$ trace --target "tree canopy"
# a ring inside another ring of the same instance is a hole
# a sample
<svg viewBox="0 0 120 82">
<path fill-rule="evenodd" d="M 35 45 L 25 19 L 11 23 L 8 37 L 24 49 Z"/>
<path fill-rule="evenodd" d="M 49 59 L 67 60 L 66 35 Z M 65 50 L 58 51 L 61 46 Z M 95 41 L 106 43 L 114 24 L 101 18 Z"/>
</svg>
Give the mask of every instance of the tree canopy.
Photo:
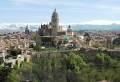
<svg viewBox="0 0 120 82">
<path fill-rule="evenodd" d="M 14 80 L 10 80 L 9 82 L 16 82 L 15 80 L 19 80 L 23 81 L 24 80 L 29 80 L 33 82 L 97 82 L 102 80 L 106 80 L 112 82 L 119 82 L 120 80 L 120 59 L 118 58 L 113 58 L 108 55 L 104 54 L 105 53 L 91 54 L 86 54 L 80 53 L 78 54 L 71 52 L 66 54 L 55 53 L 45 54 L 41 54 L 39 57 L 37 56 L 32 57 L 31 62 L 26 64 L 23 64 L 21 68 L 18 70 L 14 70 L 9 74 L 9 78 L 12 79 L 16 79 Z M 18 79 L 14 77 L 16 77 L 17 75 Z M 28 79 L 29 78 L 31 79 Z"/>
</svg>

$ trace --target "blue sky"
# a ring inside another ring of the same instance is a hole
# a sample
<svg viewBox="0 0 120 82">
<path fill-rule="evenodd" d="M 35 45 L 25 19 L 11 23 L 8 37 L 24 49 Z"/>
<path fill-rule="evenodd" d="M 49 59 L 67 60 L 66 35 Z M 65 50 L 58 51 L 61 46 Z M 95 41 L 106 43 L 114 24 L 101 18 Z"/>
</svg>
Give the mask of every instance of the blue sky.
<svg viewBox="0 0 120 82">
<path fill-rule="evenodd" d="M 120 0 L 0 0 L 0 23 L 37 23 L 46 22 L 50 22 L 51 18 L 51 15 L 54 9 L 56 8 L 58 13 L 59 13 L 60 22 L 63 23 L 79 23 L 91 21 L 96 20 L 104 20 L 115 21 L 119 21 L 120 19 Z"/>
</svg>

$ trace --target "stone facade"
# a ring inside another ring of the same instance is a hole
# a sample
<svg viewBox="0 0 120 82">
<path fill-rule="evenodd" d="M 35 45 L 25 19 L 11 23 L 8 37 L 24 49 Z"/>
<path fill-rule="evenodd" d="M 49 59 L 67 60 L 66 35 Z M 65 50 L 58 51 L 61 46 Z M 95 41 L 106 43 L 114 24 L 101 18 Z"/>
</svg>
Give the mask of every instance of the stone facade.
<svg viewBox="0 0 120 82">
<path fill-rule="evenodd" d="M 62 31 L 62 27 L 60 26 L 59 25 L 59 17 L 57 12 L 56 9 L 55 9 L 53 13 L 51 18 L 51 22 L 48 24 L 46 24 L 42 25 L 41 23 L 41 28 L 38 29 L 38 32 L 40 36 L 58 36 L 58 32 L 61 31 Z"/>
<path fill-rule="evenodd" d="M 49 24 L 45 25 L 46 24 L 42 25 L 41 23 L 41 28 L 39 28 L 38 32 L 40 36 L 51 36 L 52 34 L 51 24 L 47 25 Z"/>
<path fill-rule="evenodd" d="M 67 34 L 65 35 L 69 36 L 73 36 L 74 34 L 74 32 L 72 30 L 70 24 L 67 30 Z"/>
</svg>

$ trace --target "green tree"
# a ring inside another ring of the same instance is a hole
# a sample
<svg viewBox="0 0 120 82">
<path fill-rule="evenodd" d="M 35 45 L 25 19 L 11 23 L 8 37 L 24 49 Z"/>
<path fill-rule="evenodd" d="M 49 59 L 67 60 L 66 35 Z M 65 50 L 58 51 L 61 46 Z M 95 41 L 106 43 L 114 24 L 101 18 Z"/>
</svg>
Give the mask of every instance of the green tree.
<svg viewBox="0 0 120 82">
<path fill-rule="evenodd" d="M 97 48 L 101 47 L 100 46 L 100 44 L 96 43 L 92 45 L 92 47 Z"/>
<path fill-rule="evenodd" d="M 88 66 L 79 55 L 75 55 L 77 54 L 71 52 L 68 56 L 66 54 L 65 58 L 67 69 L 73 70 L 76 71 L 81 71 L 79 70 L 85 67 L 89 67 Z"/>
<path fill-rule="evenodd" d="M 103 53 L 93 54 L 77 54 L 72 52 L 70 53 L 65 54 L 55 53 L 50 53 L 50 55 L 47 53 L 40 53 L 40 56 L 34 55 L 31 59 L 30 63 L 26 63 L 21 65 L 20 69 L 14 69 L 8 77 L 11 80 L 7 82 L 10 82 L 12 81 L 15 82 L 16 80 L 21 81 L 30 80 L 33 82 L 97 82 L 102 80 L 106 80 L 112 82 L 119 82 L 120 80 L 120 59 L 115 57 L 116 58 L 110 57 L 110 56 Z M 14 77 L 16 77 L 17 75 L 18 79 Z M 15 81 L 12 80 L 15 78 Z"/>
<path fill-rule="evenodd" d="M 11 49 L 10 55 L 15 56 L 19 55 L 18 54 L 18 53 L 17 49 Z"/>
<path fill-rule="evenodd" d="M 40 45 L 37 45 L 33 47 L 33 50 L 37 51 L 41 51 L 41 49 Z"/>
<path fill-rule="evenodd" d="M 20 82 L 20 76 L 17 71 L 13 69 L 9 74 L 8 77 L 8 82 Z"/>
<path fill-rule="evenodd" d="M 117 46 L 120 45 L 120 34 L 118 34 L 118 38 L 117 38 L 113 40 L 113 44 Z"/>
</svg>

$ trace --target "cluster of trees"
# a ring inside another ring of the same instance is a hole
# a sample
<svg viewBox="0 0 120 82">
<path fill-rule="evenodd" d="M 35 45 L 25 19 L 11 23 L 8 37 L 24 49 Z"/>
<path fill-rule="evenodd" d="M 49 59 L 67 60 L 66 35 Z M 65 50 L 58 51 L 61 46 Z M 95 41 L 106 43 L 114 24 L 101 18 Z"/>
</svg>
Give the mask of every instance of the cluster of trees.
<svg viewBox="0 0 120 82">
<path fill-rule="evenodd" d="M 118 34 L 118 37 L 112 41 L 107 41 L 106 43 L 106 47 L 109 48 L 114 49 L 115 48 L 119 48 L 120 46 L 120 34 Z"/>
<path fill-rule="evenodd" d="M 4 67 L 0 66 L 0 82 L 6 82 L 7 81 L 7 77 L 11 69 L 7 68 L 2 68 Z M 9 82 L 9 81 L 8 80 L 8 82 Z"/>
<path fill-rule="evenodd" d="M 37 45 L 33 47 L 33 50 L 37 51 L 41 51 L 42 50 L 40 45 Z"/>
<path fill-rule="evenodd" d="M 17 49 L 11 48 L 9 52 L 8 50 L 8 55 L 5 57 L 7 58 L 11 57 L 16 59 L 18 54 L 21 54 L 22 53 L 21 50 Z"/>
<path fill-rule="evenodd" d="M 97 82 L 102 80 L 106 80 L 112 82 L 120 82 L 120 59 L 115 57 L 113 58 L 107 55 L 102 53 L 94 54 L 77 54 L 72 52 L 67 54 L 62 55 L 59 53 L 51 53 L 51 55 L 45 54 L 38 56 L 34 56 L 31 60 L 31 62 L 23 64 L 20 68 L 16 70 L 13 69 L 11 73 L 9 74 L 8 78 L 9 82 L 23 81 L 28 80 L 32 82 Z"/>
<path fill-rule="evenodd" d="M 96 43 L 92 45 L 92 47 L 97 48 L 101 47 L 99 43 Z"/>
<path fill-rule="evenodd" d="M 114 41 L 113 39 L 113 44 L 115 45 L 119 45 L 120 47 L 120 34 L 118 34 L 118 39 L 117 37 Z"/>
</svg>

